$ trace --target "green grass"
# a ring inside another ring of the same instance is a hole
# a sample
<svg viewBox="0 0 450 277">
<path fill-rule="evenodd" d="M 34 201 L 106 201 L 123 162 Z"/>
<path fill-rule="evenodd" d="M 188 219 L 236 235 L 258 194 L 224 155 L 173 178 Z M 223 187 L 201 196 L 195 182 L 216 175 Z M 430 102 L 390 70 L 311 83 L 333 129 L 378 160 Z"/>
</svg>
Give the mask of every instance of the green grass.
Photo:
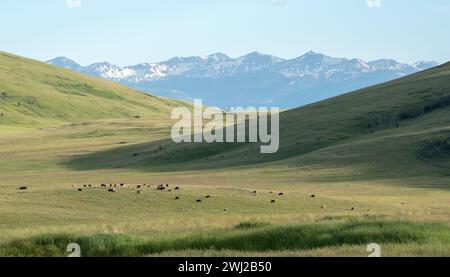
<svg viewBox="0 0 450 277">
<path fill-rule="evenodd" d="M 78 122 L 86 120 L 121 118 L 131 118 L 138 116 L 145 118 L 152 117 L 158 117 L 162 119 L 169 115 L 172 108 L 178 106 L 181 102 L 173 100 L 169 100 L 144 94 L 114 83 L 84 75 L 3 52 L 0 52 L 0 124 L 2 134 L 4 126 L 9 128 L 17 126 L 30 127 L 43 127 L 52 126 L 69 122 Z"/>
<path fill-rule="evenodd" d="M 366 256 L 365 243 L 379 242 L 386 256 L 448 256 L 448 224 L 450 212 L 450 193 L 446 139 L 450 134 L 450 107 L 445 103 L 450 91 L 450 65 L 446 65 L 404 78 L 282 113 L 280 152 L 274 155 L 261 155 L 257 144 L 173 144 L 170 139 L 170 109 L 180 102 L 151 97 L 110 82 L 89 77 L 4 53 L 0 57 L 0 113 L 4 113 L 0 123 L 0 255 L 17 256 L 32 256 L 65 255 L 64 250 L 67 242 L 81 242 L 85 255 L 236 256 Z M 100 183 L 127 184 L 114 194 L 100 187 Z M 181 187 L 176 191 L 156 191 L 156 184 L 170 184 L 170 188 Z M 154 184 L 137 195 L 136 184 Z M 77 189 L 84 184 L 93 184 L 92 188 Z M 28 191 L 17 190 L 22 185 L 28 185 Z"/>
<path fill-rule="evenodd" d="M 424 145 L 420 151 L 419 155 L 426 161 L 434 164 L 435 165 L 441 166 L 446 168 L 450 168 L 450 137 L 435 137 L 431 138 L 428 142 L 424 143 Z"/>
<path fill-rule="evenodd" d="M 443 246 L 450 246 L 450 225 L 446 223 L 419 223 L 383 221 L 355 221 L 357 222 L 278 226 L 252 226 L 252 228 L 242 228 L 217 232 L 197 234 L 188 236 L 174 236 L 156 239 L 139 237 L 120 234 L 102 234 L 91 236 L 81 236 L 65 234 L 43 235 L 24 240 L 14 241 L 0 249 L 0 254 L 7 256 L 63 256 L 68 255 L 65 251 L 67 245 L 74 242 L 80 244 L 83 256 L 142 256 L 159 254 L 172 251 L 232 251 L 252 253 L 256 254 L 272 251 L 304 251 L 323 248 L 337 247 L 341 249 L 358 246 L 363 254 L 367 245 L 374 242 L 380 245 L 401 245 L 406 246 L 421 243 L 430 243 Z M 450 250 L 446 253 L 450 255 Z"/>
<path fill-rule="evenodd" d="M 81 156 L 69 161 L 66 165 L 75 169 L 101 169 L 110 168 L 119 164 L 124 167 L 148 170 L 155 167 L 160 171 L 190 170 L 220 168 L 278 162 L 290 165 L 295 160 L 302 160 L 316 152 L 335 147 L 339 147 L 343 144 L 357 145 L 363 140 L 371 139 L 379 140 L 382 134 L 386 141 L 391 137 L 397 140 L 396 145 L 401 144 L 400 140 L 408 140 L 409 147 L 405 150 L 411 154 L 419 148 L 422 141 L 441 134 L 448 131 L 449 123 L 445 118 L 449 115 L 448 100 L 450 96 L 450 63 L 445 65 L 383 84 L 367 88 L 296 109 L 284 112 L 280 116 L 280 150 L 274 155 L 261 154 L 258 143 L 175 144 L 168 138 L 131 145 L 110 150 L 100 151 Z M 342 154 L 343 158 L 359 153 L 348 151 L 349 155 Z M 139 153 L 139 159 L 132 157 L 130 153 Z M 160 145 L 165 146 L 161 151 L 154 151 Z M 95 160 L 105 160 L 105 163 L 96 163 Z M 376 152 L 369 149 L 362 149 L 368 152 Z M 368 144 L 381 143 L 378 141 L 373 141 Z M 378 147 L 383 151 L 383 144 Z M 328 155 L 324 160 L 330 160 Z"/>
<path fill-rule="evenodd" d="M 269 223 L 259 222 L 252 221 L 248 221 L 246 222 L 242 222 L 236 225 L 235 228 L 236 229 L 248 229 L 259 228 L 264 227 L 270 225 Z"/>
</svg>

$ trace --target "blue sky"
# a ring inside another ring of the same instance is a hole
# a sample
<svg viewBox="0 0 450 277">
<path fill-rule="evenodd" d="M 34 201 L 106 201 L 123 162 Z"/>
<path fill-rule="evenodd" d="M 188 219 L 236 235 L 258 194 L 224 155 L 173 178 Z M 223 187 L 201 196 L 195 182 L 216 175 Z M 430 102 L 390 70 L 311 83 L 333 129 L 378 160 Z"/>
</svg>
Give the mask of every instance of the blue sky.
<svg viewBox="0 0 450 277">
<path fill-rule="evenodd" d="M 410 63 L 420 60 L 434 60 L 441 62 L 450 60 L 450 0 L 381 0 L 381 8 L 369 8 L 365 0 L 171 0 L 81 0 L 81 8 L 69 8 L 65 0 L 0 0 L 0 50 L 6 51 L 41 60 L 46 60 L 58 56 L 67 56 L 84 65 L 100 61 L 108 61 L 121 65 L 160 61 L 176 56 L 204 55 L 216 52 L 222 52 L 235 57 L 254 51 L 273 54 L 285 58 L 292 58 L 311 50 L 338 57 L 372 59 L 391 58 Z"/>
</svg>

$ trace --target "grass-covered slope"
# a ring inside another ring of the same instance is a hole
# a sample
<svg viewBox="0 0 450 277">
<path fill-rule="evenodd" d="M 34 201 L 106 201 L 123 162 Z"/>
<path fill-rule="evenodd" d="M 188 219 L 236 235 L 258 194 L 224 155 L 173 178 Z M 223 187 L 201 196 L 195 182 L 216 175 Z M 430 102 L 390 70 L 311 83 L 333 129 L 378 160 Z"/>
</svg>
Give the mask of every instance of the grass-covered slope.
<svg viewBox="0 0 450 277">
<path fill-rule="evenodd" d="M 170 102 L 140 94 L 117 85 L 13 56 L 3 56 L 1 89 L 11 96 L 14 91 L 14 101 L 1 100 L 0 106 L 5 114 L 1 126 L 0 140 L 0 256 L 64 256 L 68 242 L 80 243 L 84 256 L 157 255 L 297 256 L 367 256 L 367 244 L 376 242 L 382 246 L 382 256 L 449 256 L 449 151 L 450 110 L 446 100 L 449 93 L 449 66 L 445 65 L 416 75 L 283 113 L 281 117 L 281 151 L 274 155 L 259 155 L 259 146 L 248 144 L 174 144 L 170 139 Z M 86 96 L 60 93 L 61 87 L 74 83 L 87 83 L 96 90 L 75 90 Z M 16 105 L 17 98 L 31 96 L 39 100 L 39 105 L 26 104 Z M 58 80 L 58 75 L 71 80 L 57 85 L 47 85 L 48 80 Z M 98 90 L 123 98 L 119 100 L 102 97 Z M 116 185 L 116 193 L 109 192 L 101 183 Z M 171 184 L 165 191 L 156 190 L 157 184 Z M 43 126 L 15 133 L 14 128 L 30 127 Z M 25 88 L 34 86 L 41 88 L 34 94 Z M 109 102 L 107 107 L 99 108 L 103 101 Z M 10 68 L 6 64 L 16 64 L 15 71 Z M 28 190 L 19 190 L 24 184 Z M 70 106 L 66 99 L 74 100 Z M 158 108 L 161 112 L 146 108 Z"/>
<path fill-rule="evenodd" d="M 362 162 L 374 162 L 384 160 L 391 162 L 399 161 L 404 153 L 408 159 L 406 162 L 421 162 L 416 158 L 416 152 L 435 136 L 445 140 L 450 125 L 448 121 L 450 98 L 450 63 L 393 81 L 350 93 L 293 110 L 283 112 L 280 117 L 280 148 L 277 154 L 260 154 L 259 144 L 175 144 L 169 139 L 122 147 L 118 147 L 112 151 L 97 152 L 76 159 L 68 165 L 78 168 L 135 167 L 144 169 L 163 165 L 169 169 L 220 168 L 239 165 L 246 165 L 267 162 L 284 162 L 288 164 L 315 163 L 323 164 L 329 162 L 343 163 L 353 161 L 360 153 L 363 157 Z M 448 156 L 446 148 L 439 152 L 441 160 Z M 102 164 L 95 163 L 99 159 L 110 161 Z M 395 157 L 395 150 L 402 153 Z M 317 151 L 322 151 L 320 155 L 314 156 Z M 433 160 L 431 156 L 426 160 Z M 439 150 L 433 149 L 434 153 Z"/>
<path fill-rule="evenodd" d="M 143 117 L 149 117 L 160 116 L 169 117 L 171 109 L 179 103 L 141 93 L 109 81 L 89 77 L 81 74 L 3 52 L 0 52 L 0 129 L 12 128 L 46 126 L 70 122 L 79 122 L 85 120 Z"/>
</svg>

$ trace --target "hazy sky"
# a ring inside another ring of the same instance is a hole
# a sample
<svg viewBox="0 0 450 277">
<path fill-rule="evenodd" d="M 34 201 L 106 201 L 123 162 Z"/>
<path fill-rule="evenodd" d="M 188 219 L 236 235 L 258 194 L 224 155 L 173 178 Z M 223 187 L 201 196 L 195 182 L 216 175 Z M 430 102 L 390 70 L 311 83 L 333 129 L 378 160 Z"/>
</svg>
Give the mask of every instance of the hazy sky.
<svg viewBox="0 0 450 277">
<path fill-rule="evenodd" d="M 69 7 L 66 0 L 0 0 L 0 50 L 38 59 L 45 60 L 60 56 L 67 56 L 84 65 L 95 62 L 107 61 L 121 65 L 160 61 L 176 56 L 204 55 L 216 52 L 222 52 L 235 57 L 254 51 L 273 54 L 285 58 L 292 58 L 311 50 L 338 57 L 372 59 L 391 58 L 410 63 L 420 60 L 434 60 L 441 62 L 450 60 L 450 0 L 381 0 L 380 8 L 369 8 L 366 0 L 133 0 L 81 0 L 81 7 Z M 79 0 L 68 0 L 75 3 Z"/>
</svg>

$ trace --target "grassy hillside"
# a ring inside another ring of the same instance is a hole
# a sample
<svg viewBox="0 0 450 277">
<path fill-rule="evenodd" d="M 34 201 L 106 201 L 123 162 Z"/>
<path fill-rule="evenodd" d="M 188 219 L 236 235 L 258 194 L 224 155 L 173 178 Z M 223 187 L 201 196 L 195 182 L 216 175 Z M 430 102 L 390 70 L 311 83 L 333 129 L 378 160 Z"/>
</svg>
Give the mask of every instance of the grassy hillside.
<svg viewBox="0 0 450 277">
<path fill-rule="evenodd" d="M 286 112 L 281 115 L 281 146 L 279 154 L 264 156 L 259 154 L 259 145 L 245 144 L 173 144 L 169 138 L 172 121 L 168 119 L 172 102 L 143 95 L 120 86 L 10 55 L 3 55 L 0 64 L 3 79 L 0 85 L 15 100 L 1 99 L 0 108 L 6 110 L 0 129 L 0 256 L 64 256 L 67 242 L 75 242 L 81 245 L 83 255 L 94 256 L 110 255 L 215 256 L 367 256 L 367 244 L 375 242 L 381 245 L 383 256 L 450 256 L 450 196 L 448 166 L 449 154 L 450 109 L 447 105 L 450 75 L 449 65 Z M 116 185 L 117 193 L 110 193 L 101 183 Z M 21 103 L 29 96 L 35 97 L 39 105 Z M 155 188 L 159 184 L 170 184 L 167 190 L 159 191 Z M 35 94 L 24 88 L 41 87 Z M 71 93 L 60 92 L 67 86 L 71 87 Z M 107 107 L 98 108 L 102 101 L 108 103 Z M 84 84 L 74 89 L 72 83 Z M 58 75 L 67 80 L 60 83 Z M 86 83 L 94 89 L 83 87 Z M 18 190 L 25 185 L 28 190 Z"/>
<path fill-rule="evenodd" d="M 399 153 L 395 156 L 395 151 L 405 150 L 408 161 L 404 160 L 405 164 L 419 162 L 415 157 L 408 159 L 435 137 L 442 140 L 448 137 L 449 122 L 445 120 L 449 116 L 450 94 L 450 63 L 445 65 L 390 82 L 340 96 L 300 108 L 282 113 L 280 119 L 280 148 L 278 153 L 271 155 L 259 154 L 259 144 L 175 144 L 168 139 L 137 144 L 130 146 L 118 147 L 111 151 L 96 152 L 70 161 L 68 165 L 78 169 L 92 168 L 125 167 L 147 169 L 155 167 L 169 170 L 219 168 L 242 165 L 277 162 L 289 165 L 307 162 L 318 163 L 336 162 L 343 165 L 349 161 L 355 162 L 358 155 L 372 158 L 361 162 L 379 162 L 380 157 L 387 162 L 396 162 L 403 158 Z M 439 152 L 440 163 L 445 164 L 449 156 L 447 147 L 443 142 L 441 151 L 435 147 L 427 154 Z M 315 151 L 321 151 L 317 160 L 313 160 Z M 95 163 L 99 159 L 110 161 L 102 164 Z M 162 151 L 153 151 L 160 147 Z M 432 161 L 434 156 L 426 159 Z M 329 154 L 324 156 L 324 150 Z M 333 149 L 339 152 L 334 154 Z"/>
<path fill-rule="evenodd" d="M 10 128 L 47 126 L 70 122 L 77 122 L 89 120 L 120 118 L 147 117 L 161 116 L 170 117 L 170 111 L 174 106 L 178 106 L 177 102 L 164 99 L 144 94 L 111 82 L 86 76 L 67 70 L 58 68 L 36 61 L 16 56 L 8 53 L 0 52 L 0 128 L 4 131 Z"/>
</svg>

